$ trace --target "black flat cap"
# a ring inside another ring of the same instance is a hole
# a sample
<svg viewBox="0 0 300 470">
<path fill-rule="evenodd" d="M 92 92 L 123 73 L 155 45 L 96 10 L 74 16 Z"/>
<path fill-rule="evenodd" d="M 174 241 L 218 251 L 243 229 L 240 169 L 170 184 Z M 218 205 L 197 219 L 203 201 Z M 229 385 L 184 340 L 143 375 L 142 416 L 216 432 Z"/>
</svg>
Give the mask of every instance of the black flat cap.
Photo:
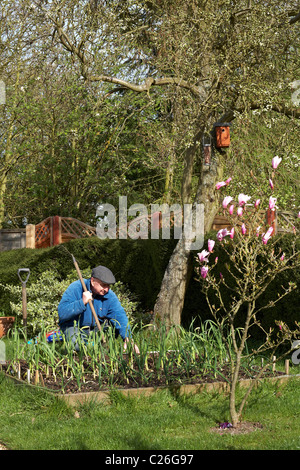
<svg viewBox="0 0 300 470">
<path fill-rule="evenodd" d="M 93 267 L 91 277 L 95 278 L 107 284 L 113 284 L 117 281 L 116 280 L 112 272 L 107 268 L 103 266 L 99 266 L 94 268 Z"/>
</svg>

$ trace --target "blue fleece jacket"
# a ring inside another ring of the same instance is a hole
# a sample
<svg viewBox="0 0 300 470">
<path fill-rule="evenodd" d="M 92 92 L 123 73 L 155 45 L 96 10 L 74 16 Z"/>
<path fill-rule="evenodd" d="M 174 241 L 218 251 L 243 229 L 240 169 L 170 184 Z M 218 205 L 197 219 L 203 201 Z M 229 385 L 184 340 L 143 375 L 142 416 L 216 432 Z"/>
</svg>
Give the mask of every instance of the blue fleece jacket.
<svg viewBox="0 0 300 470">
<path fill-rule="evenodd" d="M 61 300 L 58 306 L 59 324 L 62 329 L 69 326 L 74 326 L 74 320 L 80 328 L 84 326 L 95 326 L 95 320 L 90 307 L 89 304 L 84 305 L 82 298 L 83 290 L 80 280 L 71 283 L 63 295 Z M 98 295 L 94 297 L 93 304 L 97 315 L 99 319 L 100 325 L 106 319 L 114 326 L 116 330 L 121 336 L 124 339 L 130 335 L 130 329 L 127 316 L 115 293 L 111 289 L 103 296 Z M 91 290 L 90 279 L 84 281 L 88 290 Z"/>
</svg>

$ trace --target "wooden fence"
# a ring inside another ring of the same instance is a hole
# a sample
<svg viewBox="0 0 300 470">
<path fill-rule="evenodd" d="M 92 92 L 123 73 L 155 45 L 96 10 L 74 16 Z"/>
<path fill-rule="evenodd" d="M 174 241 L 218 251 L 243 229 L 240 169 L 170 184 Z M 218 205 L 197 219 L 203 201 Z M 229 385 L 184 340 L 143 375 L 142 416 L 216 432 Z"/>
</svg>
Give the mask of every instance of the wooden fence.
<svg viewBox="0 0 300 470">
<path fill-rule="evenodd" d="M 26 248 L 43 248 L 57 245 L 73 239 L 91 237 L 97 235 L 96 228 L 70 217 L 64 217 L 56 216 L 47 218 L 37 225 L 26 225 Z M 274 230 L 274 234 L 280 232 L 292 232 L 296 214 L 289 212 L 268 211 L 261 211 L 259 212 L 261 226 L 273 226 Z M 230 223 L 225 214 L 216 216 L 212 225 L 212 229 L 217 231 L 221 229 L 230 227 Z M 150 227 L 150 222 L 161 225 L 161 220 L 160 213 L 156 213 L 147 219 Z M 126 227 L 119 231 L 124 239 Z M 142 217 L 135 219 L 138 220 Z"/>
<path fill-rule="evenodd" d="M 267 227 L 272 226 L 274 230 L 273 234 L 282 233 L 292 232 L 296 229 L 294 228 L 297 217 L 297 214 L 293 212 L 289 211 L 277 211 L 267 209 L 267 211 L 259 211 L 258 214 L 259 223 L 260 223 L 262 227 Z M 217 231 L 224 228 L 229 228 L 230 224 L 225 214 L 216 216 L 212 225 L 212 229 Z"/>
<path fill-rule="evenodd" d="M 37 225 L 26 225 L 26 248 L 42 248 L 49 247 L 61 244 L 73 239 L 90 237 L 96 235 L 96 228 L 95 228 L 76 219 L 68 217 L 53 216 L 55 217 L 49 217 L 45 219 Z"/>
</svg>

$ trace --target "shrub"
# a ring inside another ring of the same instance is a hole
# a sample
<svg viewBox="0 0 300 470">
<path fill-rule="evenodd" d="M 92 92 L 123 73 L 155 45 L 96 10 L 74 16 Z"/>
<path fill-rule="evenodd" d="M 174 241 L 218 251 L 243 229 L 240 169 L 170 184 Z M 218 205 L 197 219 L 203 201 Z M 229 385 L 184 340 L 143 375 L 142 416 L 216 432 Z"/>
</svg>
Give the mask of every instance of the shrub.
<svg viewBox="0 0 300 470">
<path fill-rule="evenodd" d="M 262 223 L 258 207 L 262 200 L 256 199 L 253 210 L 248 211 L 247 204 L 251 197 L 240 192 L 237 203 L 231 196 L 225 196 L 222 203 L 224 213 L 231 201 L 234 201 L 228 210 L 230 229 L 220 229 L 217 234 L 217 244 L 214 239 L 208 241 L 207 248 L 198 253 L 199 266 L 196 271 L 212 315 L 221 334 L 222 341 L 228 352 L 230 368 L 230 411 L 233 427 L 241 420 L 243 411 L 255 382 L 253 380 L 240 400 L 237 395 L 240 367 L 244 359 L 257 359 L 260 353 L 269 355 L 266 363 L 256 376 L 256 380 L 260 379 L 271 364 L 282 346 L 287 347 L 280 358 L 292 353 L 294 344 L 300 333 L 300 325 L 298 321 L 291 327 L 280 319 L 275 320 L 271 328 L 267 330 L 263 323 L 265 309 L 271 309 L 298 288 L 294 279 L 285 284 L 284 274 L 290 272 L 293 277 L 300 268 L 300 252 L 297 248 L 296 227 L 284 252 L 281 236 L 270 238 L 275 228 Z M 254 326 L 260 330 L 264 339 L 258 347 L 249 349 L 246 343 L 251 336 Z M 224 258 L 226 271 L 221 271 L 214 250 L 215 244 L 220 245 L 222 258 Z M 282 284 L 281 288 L 275 292 L 269 289 L 277 278 Z M 277 198 L 269 196 L 269 211 L 274 211 Z M 276 169 L 281 160 L 277 155 L 272 161 L 272 168 Z M 241 320 L 240 313 L 243 313 L 242 326 L 237 336 L 237 319 Z M 227 186 L 231 179 L 230 178 L 216 189 Z M 269 184 L 273 192 L 274 184 L 270 179 Z M 234 354 L 229 350 L 232 343 L 234 348 Z M 230 329 L 231 335 L 230 342 L 227 333 Z M 268 289 L 270 296 L 265 296 Z M 274 180 L 275 171 L 271 176 Z"/>
<path fill-rule="evenodd" d="M 112 270 L 117 280 L 125 284 L 139 300 L 145 310 L 152 310 L 159 291 L 164 272 L 176 241 L 172 240 L 102 240 L 95 237 L 72 240 L 68 242 L 54 247 L 34 250 L 25 248 L 0 253 L 0 277 L 1 283 L 0 287 L 1 309 L 9 315 L 11 297 L 8 291 L 1 286 L 8 284 L 20 286 L 20 282 L 17 273 L 19 268 L 30 268 L 30 277 L 27 284 L 28 287 L 37 282 L 42 274 L 49 269 L 56 273 L 58 280 L 66 279 L 74 268 L 71 253 L 75 256 L 81 271 L 102 264 Z"/>
<path fill-rule="evenodd" d="M 63 280 L 59 279 L 56 271 L 49 269 L 42 273 L 36 281 L 26 288 L 27 296 L 27 325 L 29 334 L 36 334 L 42 330 L 46 330 L 50 331 L 58 327 L 58 318 L 57 307 L 66 288 L 74 281 L 79 278 L 75 269 Z M 112 290 L 116 293 L 131 323 L 142 318 L 142 311 L 139 303 L 130 292 L 130 290 L 120 281 L 114 285 Z M 11 311 L 16 317 L 16 326 L 22 326 L 22 287 L 9 284 L 0 284 L 1 287 L 11 295 L 9 296 L 15 300 L 10 300 L 10 307 Z M 83 278 L 89 278 L 91 273 L 91 268 L 86 268 L 81 271 Z"/>
<path fill-rule="evenodd" d="M 272 307 L 264 310 L 262 321 L 263 327 L 267 330 L 275 325 L 275 320 L 282 321 L 291 327 L 299 320 L 299 297 L 300 275 L 300 269 L 298 268 L 293 271 L 287 271 L 273 281 L 265 292 L 263 299 L 258 299 L 257 306 L 259 309 L 264 302 L 266 304 L 280 292 L 283 284 L 287 285 L 291 282 L 295 282 L 298 287 L 286 297 Z M 199 282 L 193 277 L 190 282 L 187 292 L 182 319 L 183 326 L 188 326 L 193 318 L 196 318 L 195 325 L 198 325 L 198 319 L 204 321 L 212 318 L 204 293 L 199 290 Z M 229 256 L 222 249 L 221 245 L 216 244 L 214 248 L 214 257 L 218 257 L 218 261 L 216 269 L 225 276 L 229 266 Z M 274 238 L 282 250 L 288 256 L 290 252 L 292 234 L 287 233 L 278 235 Z M 236 322 L 237 328 L 242 325 L 246 309 L 242 308 Z M 229 304 L 231 299 L 231 291 L 224 288 L 223 292 L 225 304 Z M 260 330 L 254 327 L 252 331 L 252 337 L 259 340 L 261 336 Z M 210 232 L 205 238 L 204 246 L 207 246 L 207 240 L 216 238 L 216 232 Z M 229 254 L 234 246 L 229 239 L 227 248 Z M 210 293 L 210 299 L 212 303 L 216 302 L 215 292 Z M 194 271 L 198 265 L 197 259 L 193 258 L 193 263 Z M 298 238 L 295 249 L 300 250 L 300 239 Z M 270 268 L 272 263 L 270 259 Z"/>
<path fill-rule="evenodd" d="M 56 274 L 51 270 L 46 270 L 36 281 L 26 288 L 27 296 L 27 319 L 28 333 L 36 333 L 43 328 L 51 330 L 57 327 L 57 322 L 58 318 L 57 311 L 57 306 L 64 291 L 67 287 L 69 283 L 68 280 L 58 280 Z M 22 287 L 9 284 L 5 285 L 1 284 L 1 287 L 10 294 L 10 297 L 14 299 L 10 301 L 11 312 L 16 316 L 16 326 L 22 326 Z"/>
</svg>

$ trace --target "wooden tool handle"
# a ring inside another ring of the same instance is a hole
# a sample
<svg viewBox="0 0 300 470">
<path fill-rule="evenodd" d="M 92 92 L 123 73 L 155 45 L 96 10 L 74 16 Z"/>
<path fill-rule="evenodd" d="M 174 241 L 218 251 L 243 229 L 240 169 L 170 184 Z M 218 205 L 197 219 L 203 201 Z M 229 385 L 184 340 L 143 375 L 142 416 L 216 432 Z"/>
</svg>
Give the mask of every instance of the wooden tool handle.
<svg viewBox="0 0 300 470">
<path fill-rule="evenodd" d="M 72 254 L 73 262 L 74 264 L 78 275 L 82 285 L 84 291 L 87 292 L 88 290 L 86 286 L 81 273 L 78 265 L 73 255 Z M 100 332 L 101 330 L 101 326 L 97 315 L 95 309 L 91 300 L 88 301 L 92 312 L 97 326 L 99 330 Z"/>
</svg>

